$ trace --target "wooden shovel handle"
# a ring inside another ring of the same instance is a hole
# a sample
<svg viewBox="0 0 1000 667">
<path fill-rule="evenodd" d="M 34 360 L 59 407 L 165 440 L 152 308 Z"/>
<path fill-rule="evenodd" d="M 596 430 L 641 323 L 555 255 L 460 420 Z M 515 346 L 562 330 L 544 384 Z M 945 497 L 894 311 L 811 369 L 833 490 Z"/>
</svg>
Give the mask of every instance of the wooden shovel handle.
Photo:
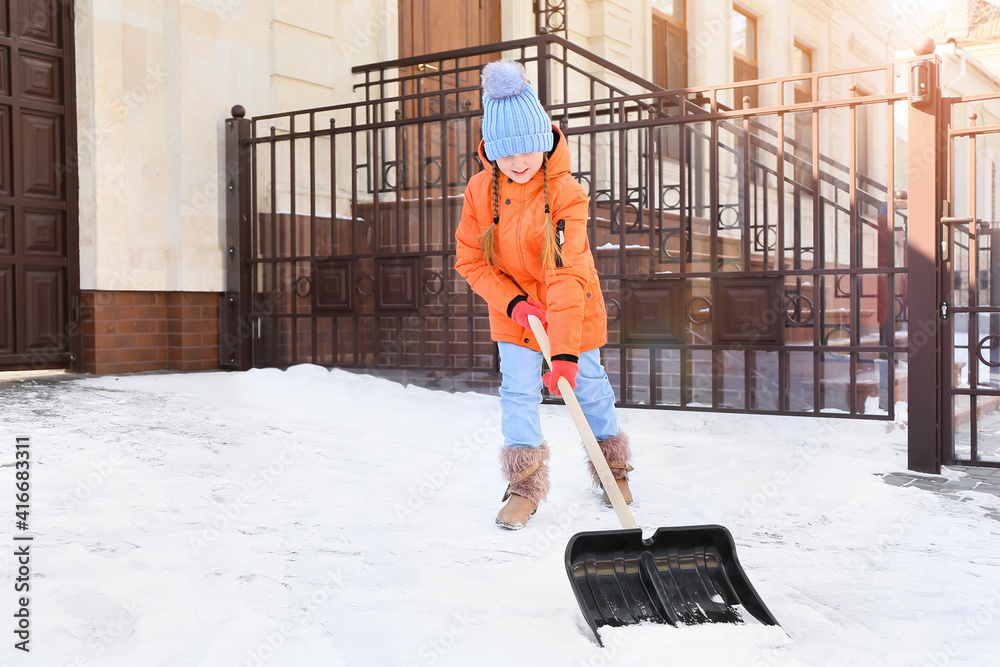
<svg viewBox="0 0 1000 667">
<path fill-rule="evenodd" d="M 558 380 L 558 387 L 574 422 L 582 438 L 588 454 L 595 468 L 620 522 L 625 529 L 633 529 L 638 527 L 621 493 L 595 436 L 587 421 L 582 409 L 568 380 L 561 376 Z M 538 317 L 529 315 L 528 321 L 542 351 L 544 357 L 550 368 L 552 365 L 549 339 Z"/>
</svg>

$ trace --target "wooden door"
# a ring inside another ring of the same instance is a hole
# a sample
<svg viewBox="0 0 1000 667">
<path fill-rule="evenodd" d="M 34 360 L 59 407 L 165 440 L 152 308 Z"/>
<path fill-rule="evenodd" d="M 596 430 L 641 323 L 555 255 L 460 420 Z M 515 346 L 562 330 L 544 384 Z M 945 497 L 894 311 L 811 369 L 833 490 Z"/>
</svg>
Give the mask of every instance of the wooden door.
<svg viewBox="0 0 1000 667">
<path fill-rule="evenodd" d="M 57 367 L 66 366 L 78 355 L 79 329 L 76 323 L 79 295 L 75 155 L 68 148 L 75 145 L 75 94 L 71 3 L 44 0 L 0 0 L 0 369 Z"/>
<path fill-rule="evenodd" d="M 477 169 L 473 162 L 480 137 L 478 117 L 471 127 L 457 120 L 448 120 L 449 115 L 480 108 L 479 69 L 487 62 L 499 56 L 493 54 L 443 59 L 432 58 L 413 67 L 401 68 L 402 94 L 421 96 L 404 104 L 403 113 L 406 118 L 438 118 L 438 122 L 410 126 L 404 129 L 405 173 L 403 184 L 406 189 L 417 189 L 422 178 L 424 188 L 445 195 L 462 191 L 465 182 Z M 500 41 L 500 0 L 482 0 L 475 2 L 460 0 L 403 0 L 400 4 L 400 58 L 458 50 Z"/>
<path fill-rule="evenodd" d="M 403 0 L 400 4 L 400 58 L 434 53 L 499 42 L 501 38 L 500 29 L 500 0 L 482 0 L 478 2 L 470 2 L 466 0 Z"/>
<path fill-rule="evenodd" d="M 672 14 L 666 14 L 653 8 L 652 15 L 652 37 L 653 47 L 652 58 L 653 82 L 669 91 L 687 88 L 687 73 L 688 65 L 685 2 L 671 3 Z M 678 160 L 680 156 L 680 126 L 675 125 L 661 128 L 660 133 L 661 152 L 667 157 Z M 661 100 L 661 108 L 664 113 L 673 116 L 684 115 L 680 105 L 671 98 Z"/>
</svg>

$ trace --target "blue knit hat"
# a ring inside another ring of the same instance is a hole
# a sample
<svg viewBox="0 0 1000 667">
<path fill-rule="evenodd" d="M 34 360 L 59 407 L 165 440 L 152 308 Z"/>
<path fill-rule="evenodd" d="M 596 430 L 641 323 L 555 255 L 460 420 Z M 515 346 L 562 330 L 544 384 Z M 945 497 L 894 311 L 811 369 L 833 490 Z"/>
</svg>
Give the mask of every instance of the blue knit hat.
<svg viewBox="0 0 1000 667">
<path fill-rule="evenodd" d="M 553 144 L 552 125 L 534 90 L 527 80 L 524 66 L 513 60 L 499 60 L 487 64 L 482 70 L 483 104 L 482 136 L 485 142 L 485 150 L 488 160 L 494 160 L 515 154 L 551 151 Z"/>
</svg>

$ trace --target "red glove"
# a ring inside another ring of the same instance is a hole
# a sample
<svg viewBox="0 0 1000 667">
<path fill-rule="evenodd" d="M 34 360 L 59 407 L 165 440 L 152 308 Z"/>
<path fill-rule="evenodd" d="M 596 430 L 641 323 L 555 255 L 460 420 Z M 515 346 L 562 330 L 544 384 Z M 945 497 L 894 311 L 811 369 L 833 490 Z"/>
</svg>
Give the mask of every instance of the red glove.
<svg viewBox="0 0 1000 667">
<path fill-rule="evenodd" d="M 530 328 L 528 320 L 529 315 L 537 316 L 543 325 L 547 323 L 545 312 L 540 308 L 538 303 L 534 301 L 529 297 L 527 300 L 518 302 L 513 308 L 511 312 L 511 319 L 516 323 L 525 328 Z"/>
<path fill-rule="evenodd" d="M 561 377 L 566 377 L 572 389 L 576 389 L 576 377 L 579 369 L 578 363 L 561 359 L 559 360 L 553 360 L 551 364 L 551 371 L 543 375 L 543 381 L 548 390 L 555 395 L 561 395 L 558 389 L 558 379 Z"/>
</svg>

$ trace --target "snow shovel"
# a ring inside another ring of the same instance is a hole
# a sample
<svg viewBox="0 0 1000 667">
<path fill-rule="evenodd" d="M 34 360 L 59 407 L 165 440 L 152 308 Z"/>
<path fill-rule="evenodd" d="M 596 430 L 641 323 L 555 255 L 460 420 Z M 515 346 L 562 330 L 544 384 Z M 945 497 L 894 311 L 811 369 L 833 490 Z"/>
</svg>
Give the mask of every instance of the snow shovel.
<svg viewBox="0 0 1000 667">
<path fill-rule="evenodd" d="M 658 528 L 651 538 L 645 540 L 622 495 L 568 380 L 559 377 L 558 386 L 623 529 L 577 533 L 569 540 L 565 556 L 567 572 L 581 610 L 599 645 L 603 646 L 598 630 L 602 626 L 621 626 L 648 622 L 691 625 L 705 623 L 744 623 L 741 609 L 765 625 L 779 625 L 760 599 L 738 561 L 732 536 L 724 526 L 714 525 Z M 547 362 L 551 368 L 549 340 L 541 323 L 535 316 L 529 316 L 529 323 Z"/>
</svg>

